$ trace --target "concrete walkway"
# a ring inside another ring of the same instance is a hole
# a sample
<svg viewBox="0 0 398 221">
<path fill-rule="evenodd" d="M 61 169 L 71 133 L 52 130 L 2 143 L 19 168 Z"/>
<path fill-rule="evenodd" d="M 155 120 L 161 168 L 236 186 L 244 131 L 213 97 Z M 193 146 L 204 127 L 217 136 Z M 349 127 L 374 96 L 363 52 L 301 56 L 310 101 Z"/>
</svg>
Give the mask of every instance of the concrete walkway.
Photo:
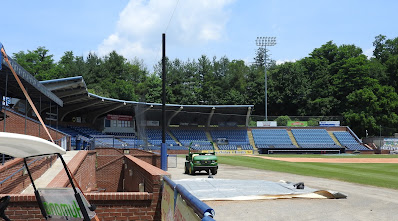
<svg viewBox="0 0 398 221">
<path fill-rule="evenodd" d="M 64 168 L 60 159 L 58 158 L 54 164 L 40 177 L 35 180 L 36 189 L 37 188 L 45 188 L 63 168 Z M 67 151 L 66 154 L 62 155 L 64 160 L 65 160 L 66 164 L 79 152 L 77 151 Z M 21 194 L 34 194 L 33 186 L 30 184 L 26 189 L 21 192 Z"/>
</svg>

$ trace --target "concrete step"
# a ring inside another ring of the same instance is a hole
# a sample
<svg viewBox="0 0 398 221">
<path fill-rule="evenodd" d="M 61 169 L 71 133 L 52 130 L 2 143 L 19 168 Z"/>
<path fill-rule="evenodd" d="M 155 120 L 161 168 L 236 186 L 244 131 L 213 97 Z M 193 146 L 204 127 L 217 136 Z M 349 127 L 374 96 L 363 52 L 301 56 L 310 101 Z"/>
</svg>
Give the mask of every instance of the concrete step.
<svg viewBox="0 0 398 221">
<path fill-rule="evenodd" d="M 213 141 L 212 137 L 209 131 L 205 131 L 206 136 L 209 141 L 213 142 L 213 144 L 215 148 L 215 150 L 219 150 L 217 143 Z"/>
<path fill-rule="evenodd" d="M 292 142 L 295 146 L 299 147 L 299 146 L 294 136 L 291 131 L 287 130 L 289 131 L 287 131 L 290 138 Z"/>
<path fill-rule="evenodd" d="M 332 131 L 328 131 L 329 134 L 333 140 L 337 145 L 342 146 L 340 142 L 339 142 L 335 136 Z"/>
<path fill-rule="evenodd" d="M 40 177 L 35 180 L 36 189 L 37 188 L 45 188 L 63 168 L 64 168 L 60 159 L 58 158 L 52 166 Z M 66 164 L 79 152 L 77 151 L 67 151 L 66 154 L 62 155 L 64 160 Z M 21 194 L 34 194 L 34 190 L 32 184 L 30 184 L 26 189 L 21 192 Z"/>
<path fill-rule="evenodd" d="M 249 142 L 252 146 L 253 147 L 253 151 L 258 153 L 258 150 L 256 146 L 255 145 L 254 138 L 252 132 L 253 131 L 249 131 L 247 132 L 248 134 Z"/>
</svg>

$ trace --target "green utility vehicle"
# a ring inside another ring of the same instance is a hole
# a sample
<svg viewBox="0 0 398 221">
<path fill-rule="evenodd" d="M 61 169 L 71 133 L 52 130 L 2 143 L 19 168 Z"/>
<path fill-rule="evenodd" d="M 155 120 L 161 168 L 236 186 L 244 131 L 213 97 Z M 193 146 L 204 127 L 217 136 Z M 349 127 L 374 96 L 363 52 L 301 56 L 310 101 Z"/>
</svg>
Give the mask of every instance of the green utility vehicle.
<svg viewBox="0 0 398 221">
<path fill-rule="evenodd" d="M 218 166 L 217 157 L 215 153 L 213 142 L 212 145 L 213 147 L 213 151 L 209 153 L 193 153 L 192 150 L 192 141 L 190 145 L 189 145 L 189 153 L 186 157 L 185 168 L 185 174 L 189 174 L 191 175 L 195 174 L 196 171 L 208 171 L 210 176 L 210 173 L 214 175 L 217 174 Z"/>
</svg>

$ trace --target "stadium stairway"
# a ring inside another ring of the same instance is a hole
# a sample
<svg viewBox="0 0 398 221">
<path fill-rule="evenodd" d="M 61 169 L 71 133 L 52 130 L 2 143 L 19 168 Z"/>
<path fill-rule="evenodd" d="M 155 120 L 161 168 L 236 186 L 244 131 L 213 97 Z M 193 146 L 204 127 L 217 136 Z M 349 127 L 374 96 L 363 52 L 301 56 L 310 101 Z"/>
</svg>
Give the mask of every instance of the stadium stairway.
<svg viewBox="0 0 398 221">
<path fill-rule="evenodd" d="M 296 147 L 300 147 L 299 146 L 294 136 L 291 131 L 287 130 L 289 131 L 287 131 L 290 138 L 292 142 L 292 144 L 296 146 Z"/>
<path fill-rule="evenodd" d="M 44 188 L 57 176 L 59 172 L 64 170 L 64 168 L 60 158 L 58 158 L 43 175 L 35 180 L 36 189 L 37 188 Z M 68 164 L 68 162 L 80 151 L 67 151 L 63 156 L 65 163 Z M 26 189 L 21 192 L 21 194 L 33 194 L 34 190 L 32 184 L 29 184 L 26 188 Z"/>
<path fill-rule="evenodd" d="M 328 131 L 328 133 L 334 142 L 338 145 L 342 147 L 345 147 L 342 145 L 341 144 L 338 140 L 333 133 L 333 131 Z"/>
<path fill-rule="evenodd" d="M 180 142 L 174 135 L 174 134 L 169 131 L 167 131 L 167 132 L 172 139 L 180 146 L 183 146 Z"/>
<path fill-rule="evenodd" d="M 219 150 L 217 143 L 213 141 L 212 137 L 209 131 L 205 131 L 205 132 L 207 139 L 213 143 L 215 150 Z"/>
<path fill-rule="evenodd" d="M 253 151 L 254 153 L 258 153 L 258 150 L 255 144 L 253 136 L 252 131 L 247 131 L 247 133 L 249 140 L 250 145 L 253 147 Z"/>
</svg>

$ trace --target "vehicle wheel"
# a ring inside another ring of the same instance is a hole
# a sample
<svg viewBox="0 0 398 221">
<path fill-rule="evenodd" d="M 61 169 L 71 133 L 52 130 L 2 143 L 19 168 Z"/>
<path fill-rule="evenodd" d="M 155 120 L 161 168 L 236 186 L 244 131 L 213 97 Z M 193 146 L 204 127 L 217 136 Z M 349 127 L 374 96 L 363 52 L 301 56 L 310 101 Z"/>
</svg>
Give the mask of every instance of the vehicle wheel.
<svg viewBox="0 0 398 221">
<path fill-rule="evenodd" d="M 185 169 L 184 174 L 188 174 L 189 173 L 188 168 L 186 163 L 185 165 Z"/>
<path fill-rule="evenodd" d="M 213 168 L 215 169 L 211 169 L 211 171 L 212 175 L 216 175 L 217 173 L 217 168 Z"/>
<path fill-rule="evenodd" d="M 196 171 L 193 170 L 191 166 L 189 168 L 189 173 L 190 175 L 194 175 L 194 172 Z"/>
</svg>

